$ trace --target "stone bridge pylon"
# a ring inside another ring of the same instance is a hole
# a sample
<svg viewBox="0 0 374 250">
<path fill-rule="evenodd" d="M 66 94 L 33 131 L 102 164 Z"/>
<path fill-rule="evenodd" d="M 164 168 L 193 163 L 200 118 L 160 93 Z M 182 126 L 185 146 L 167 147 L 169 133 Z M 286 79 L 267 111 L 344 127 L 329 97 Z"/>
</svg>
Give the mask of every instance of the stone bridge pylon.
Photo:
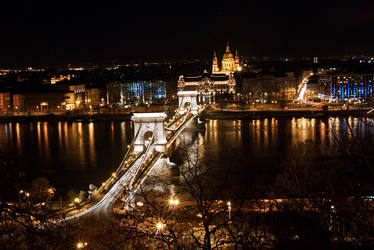
<svg viewBox="0 0 374 250">
<path fill-rule="evenodd" d="M 167 140 L 166 139 L 166 134 L 165 129 L 164 122 L 167 117 L 165 113 L 134 113 L 131 119 L 134 123 L 134 151 L 137 153 L 142 152 L 147 142 L 144 137 L 146 133 L 150 133 L 154 138 L 154 143 L 156 151 L 161 152 L 165 152 Z"/>
<path fill-rule="evenodd" d="M 183 114 L 188 111 L 185 108 L 185 106 L 188 102 L 190 105 L 190 107 L 192 114 L 197 114 L 198 110 L 197 99 L 198 92 L 196 91 L 179 91 L 177 94 L 179 103 L 178 110 L 179 114 Z"/>
</svg>

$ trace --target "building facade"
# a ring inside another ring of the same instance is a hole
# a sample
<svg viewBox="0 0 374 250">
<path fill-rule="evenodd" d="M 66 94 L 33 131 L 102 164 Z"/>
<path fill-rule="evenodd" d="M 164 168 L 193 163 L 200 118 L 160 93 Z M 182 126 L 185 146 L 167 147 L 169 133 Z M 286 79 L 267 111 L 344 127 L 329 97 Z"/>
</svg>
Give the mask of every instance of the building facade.
<svg viewBox="0 0 374 250">
<path fill-rule="evenodd" d="M 11 105 L 11 93 L 0 93 L 0 110 L 4 112 L 8 111 L 9 109 L 10 111 Z"/>
<path fill-rule="evenodd" d="M 118 81 L 107 84 L 107 105 L 119 105 L 136 104 L 134 105 L 143 104 L 149 104 L 153 103 L 162 102 L 166 97 L 166 82 L 161 80 L 153 80 L 149 81 L 125 81 L 127 82 Z"/>
<path fill-rule="evenodd" d="M 104 106 L 106 102 L 105 101 L 105 93 L 104 89 L 96 88 L 88 88 L 90 89 L 86 89 L 85 100 L 85 104 L 90 108 L 99 108 Z"/>
<path fill-rule="evenodd" d="M 338 75 L 334 75 L 330 76 L 331 81 L 330 88 L 330 100 L 335 101 L 341 100 L 346 101 L 364 101 L 373 98 L 373 92 L 374 74 L 340 74 Z"/>
<path fill-rule="evenodd" d="M 13 102 L 13 107 L 14 111 L 23 112 L 25 111 L 25 100 L 24 95 L 20 94 L 14 94 L 13 96 L 12 94 Z"/>
<path fill-rule="evenodd" d="M 214 101 L 214 96 L 221 94 L 236 94 L 236 81 L 232 72 L 229 74 L 209 74 L 205 71 L 204 74 L 197 76 L 189 77 L 185 77 L 181 75 L 178 80 L 178 91 L 198 90 L 198 102 L 210 102 Z"/>
<path fill-rule="evenodd" d="M 64 105 L 66 110 L 71 110 L 83 108 L 85 103 L 86 89 L 84 84 L 77 84 L 75 85 L 69 85 L 68 88 L 67 92 L 65 94 L 65 100 Z"/>
<path fill-rule="evenodd" d="M 252 102 L 267 103 L 272 103 L 280 101 L 290 101 L 295 99 L 297 90 L 298 79 L 293 72 L 288 72 L 279 75 L 267 74 L 254 74 L 250 76 L 243 77 L 242 82 L 242 94 L 244 99 Z"/>
<path fill-rule="evenodd" d="M 64 110 L 65 96 L 65 92 L 61 91 L 44 91 L 40 92 L 34 92 L 30 93 L 14 94 L 19 96 L 19 100 L 23 100 L 23 107 L 21 111 L 30 112 L 34 111 L 39 112 L 56 112 Z"/>
</svg>

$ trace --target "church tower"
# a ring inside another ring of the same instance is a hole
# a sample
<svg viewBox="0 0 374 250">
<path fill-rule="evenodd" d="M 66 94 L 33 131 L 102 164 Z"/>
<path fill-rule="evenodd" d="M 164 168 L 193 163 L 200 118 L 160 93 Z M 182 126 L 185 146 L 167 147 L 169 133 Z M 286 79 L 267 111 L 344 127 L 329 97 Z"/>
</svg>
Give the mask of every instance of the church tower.
<svg viewBox="0 0 374 250">
<path fill-rule="evenodd" d="M 235 60 L 235 70 L 240 71 L 241 69 L 239 58 L 237 49 L 236 51 Z"/>
<path fill-rule="evenodd" d="M 216 57 L 216 53 L 214 50 L 214 55 L 212 65 L 212 73 L 219 72 L 218 64 L 217 55 Z"/>
</svg>

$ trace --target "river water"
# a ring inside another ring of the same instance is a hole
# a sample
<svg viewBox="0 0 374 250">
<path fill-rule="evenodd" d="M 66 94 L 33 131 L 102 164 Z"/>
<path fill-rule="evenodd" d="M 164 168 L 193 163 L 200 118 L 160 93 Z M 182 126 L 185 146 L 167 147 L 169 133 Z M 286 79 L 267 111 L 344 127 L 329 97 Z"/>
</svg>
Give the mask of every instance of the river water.
<svg viewBox="0 0 374 250">
<path fill-rule="evenodd" d="M 46 177 L 62 194 L 70 189 L 82 190 L 86 191 L 91 183 L 98 185 L 108 177 L 117 168 L 133 138 L 133 127 L 131 122 L 109 121 L 99 121 L 90 123 L 74 122 L 41 122 L 19 123 L 0 123 L 0 157 L 24 169 L 29 180 L 41 176 Z M 247 181 L 255 179 L 259 182 L 268 183 L 274 173 L 288 157 L 292 157 L 295 153 L 293 145 L 310 140 L 319 146 L 314 148 L 314 153 L 323 155 L 334 140 L 334 136 L 347 132 L 346 120 L 339 118 L 313 119 L 301 118 L 289 118 L 285 119 L 267 118 L 255 120 L 206 120 L 206 130 L 190 128 L 183 132 L 182 137 L 197 140 L 208 154 L 212 163 L 225 168 L 231 168 L 237 175 L 237 185 L 245 186 Z M 347 120 L 362 138 L 370 138 L 373 134 L 373 128 L 357 117 Z"/>
</svg>

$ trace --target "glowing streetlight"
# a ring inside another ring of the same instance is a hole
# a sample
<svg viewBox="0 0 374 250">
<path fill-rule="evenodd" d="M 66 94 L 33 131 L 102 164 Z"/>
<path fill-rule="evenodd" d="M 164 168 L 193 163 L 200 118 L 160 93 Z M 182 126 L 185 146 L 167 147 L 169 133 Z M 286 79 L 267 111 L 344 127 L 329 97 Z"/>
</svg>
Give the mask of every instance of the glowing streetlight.
<svg viewBox="0 0 374 250">
<path fill-rule="evenodd" d="M 179 200 L 177 199 L 171 198 L 169 201 L 169 205 L 172 206 L 177 206 L 179 204 Z"/>
<path fill-rule="evenodd" d="M 86 242 L 78 242 L 76 246 L 78 248 L 76 249 L 81 249 L 87 246 L 89 244 Z"/>
<path fill-rule="evenodd" d="M 159 230 L 162 230 L 164 226 L 163 223 L 159 222 L 156 224 L 156 228 Z"/>
<path fill-rule="evenodd" d="M 232 207 L 231 206 L 231 202 L 229 201 L 227 202 L 228 210 L 228 219 L 231 220 L 231 211 Z"/>
<path fill-rule="evenodd" d="M 159 235 L 160 231 L 161 233 L 164 227 L 164 224 L 162 222 L 158 222 L 156 225 L 156 230 L 155 234 L 156 236 Z"/>
</svg>

